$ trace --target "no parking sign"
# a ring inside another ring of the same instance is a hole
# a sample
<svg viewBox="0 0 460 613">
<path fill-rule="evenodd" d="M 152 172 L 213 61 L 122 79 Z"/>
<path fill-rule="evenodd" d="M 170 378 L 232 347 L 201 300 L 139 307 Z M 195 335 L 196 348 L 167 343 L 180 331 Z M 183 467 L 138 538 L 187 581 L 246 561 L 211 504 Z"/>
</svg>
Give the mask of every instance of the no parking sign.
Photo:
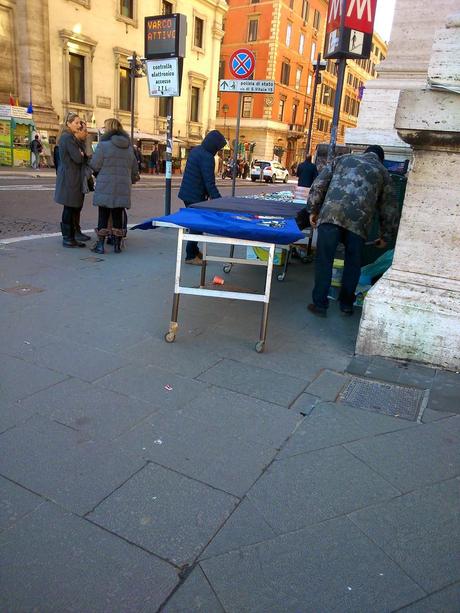
<svg viewBox="0 0 460 613">
<path fill-rule="evenodd" d="M 249 49 L 238 49 L 230 56 L 229 68 L 233 77 L 237 79 L 247 79 L 253 74 L 255 67 L 255 56 Z"/>
</svg>

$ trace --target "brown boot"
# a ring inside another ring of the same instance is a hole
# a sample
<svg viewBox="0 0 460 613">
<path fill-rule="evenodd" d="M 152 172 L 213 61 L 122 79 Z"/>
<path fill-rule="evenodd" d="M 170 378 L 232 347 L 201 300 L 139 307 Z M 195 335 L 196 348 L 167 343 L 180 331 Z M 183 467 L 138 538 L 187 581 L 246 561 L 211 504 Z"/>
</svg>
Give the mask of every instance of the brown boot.
<svg viewBox="0 0 460 613">
<path fill-rule="evenodd" d="M 114 253 L 121 253 L 122 251 L 123 235 L 123 230 L 115 228 L 113 228 L 112 231 L 113 242 L 114 248 Z"/>
</svg>

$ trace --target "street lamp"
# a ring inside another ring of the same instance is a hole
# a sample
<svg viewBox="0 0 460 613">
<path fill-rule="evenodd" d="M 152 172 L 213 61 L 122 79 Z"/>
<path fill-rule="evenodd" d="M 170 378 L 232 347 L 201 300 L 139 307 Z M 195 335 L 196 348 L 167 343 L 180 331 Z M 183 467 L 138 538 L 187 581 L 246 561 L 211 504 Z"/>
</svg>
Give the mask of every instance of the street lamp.
<svg viewBox="0 0 460 613">
<path fill-rule="evenodd" d="M 131 129 L 130 133 L 131 139 L 132 144 L 134 144 L 134 116 L 135 94 L 135 78 L 141 78 L 145 76 L 145 64 L 146 58 L 137 56 L 135 50 L 132 55 L 127 58 L 129 65 L 129 76 L 131 80 L 130 102 L 131 112 Z"/>
<path fill-rule="evenodd" d="M 314 84 L 312 96 L 312 102 L 309 125 L 307 141 L 306 146 L 306 155 L 310 154 L 311 141 L 312 135 L 313 123 L 316 100 L 317 87 L 321 82 L 321 76 L 320 72 L 326 68 L 327 62 L 321 59 L 321 53 L 318 53 L 317 60 L 313 61 L 312 64 L 315 70 L 314 71 L 315 78 L 314 79 Z"/>
</svg>

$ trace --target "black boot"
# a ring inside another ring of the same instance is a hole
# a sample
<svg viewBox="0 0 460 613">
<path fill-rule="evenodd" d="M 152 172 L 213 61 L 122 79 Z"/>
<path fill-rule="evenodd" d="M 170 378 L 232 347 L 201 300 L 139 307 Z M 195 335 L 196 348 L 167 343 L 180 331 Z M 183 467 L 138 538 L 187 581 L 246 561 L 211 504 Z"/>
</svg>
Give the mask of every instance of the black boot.
<svg viewBox="0 0 460 613">
<path fill-rule="evenodd" d="M 101 255 L 105 253 L 104 245 L 105 241 L 105 237 L 106 238 L 108 234 L 108 230 L 106 229 L 98 230 L 97 228 L 96 232 L 98 239 L 96 243 L 92 248 L 91 251 L 92 251 Z"/>
<path fill-rule="evenodd" d="M 74 230 L 71 224 L 61 223 L 61 229 L 63 240 L 63 246 L 71 248 L 78 247 L 85 247 L 85 244 L 75 240 Z"/>
<path fill-rule="evenodd" d="M 78 241 L 88 241 L 92 239 L 89 235 L 82 233 L 80 223 L 80 219 L 81 209 L 75 209 L 73 218 L 75 231 L 75 239 Z"/>
</svg>

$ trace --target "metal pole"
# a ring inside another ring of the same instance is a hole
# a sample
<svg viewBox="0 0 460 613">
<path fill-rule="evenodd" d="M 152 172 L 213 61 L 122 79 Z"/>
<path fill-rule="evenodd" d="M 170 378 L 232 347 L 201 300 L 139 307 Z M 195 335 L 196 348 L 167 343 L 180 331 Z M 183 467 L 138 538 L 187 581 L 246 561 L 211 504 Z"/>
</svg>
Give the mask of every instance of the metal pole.
<svg viewBox="0 0 460 613">
<path fill-rule="evenodd" d="M 173 134 L 173 108 L 174 98 L 169 96 L 168 100 L 167 123 L 166 152 L 165 184 L 165 215 L 169 215 L 171 212 L 171 198 L 172 176 L 172 156 Z"/>
<path fill-rule="evenodd" d="M 132 56 L 130 68 L 131 88 L 130 94 L 131 102 L 130 107 L 131 105 L 131 128 L 130 132 L 131 142 L 134 146 L 134 118 L 135 92 L 136 71 L 137 67 L 137 55 L 135 51 L 134 51 Z"/>
<path fill-rule="evenodd" d="M 237 157 L 239 142 L 240 123 L 241 115 L 242 98 L 242 94 L 243 93 L 239 92 L 238 97 L 238 108 L 236 124 L 236 131 L 234 143 L 233 167 L 232 178 L 232 197 L 236 196 L 235 195 L 236 180 L 237 168 Z"/>
<path fill-rule="evenodd" d="M 318 53 L 316 65 L 314 74 L 315 76 L 314 80 L 314 84 L 312 96 L 312 103 L 310 115 L 308 134 L 306 146 L 306 155 L 309 155 L 310 151 L 312 136 L 313 123 L 316 101 L 317 88 L 320 78 L 320 69 L 321 53 Z"/>
<path fill-rule="evenodd" d="M 345 73 L 347 61 L 345 57 L 338 60 L 338 72 L 336 93 L 335 97 L 333 117 L 332 121 L 330 142 L 328 147 L 327 162 L 328 164 L 334 159 L 337 138 L 337 134 L 340 115 L 341 104 Z"/>
</svg>

